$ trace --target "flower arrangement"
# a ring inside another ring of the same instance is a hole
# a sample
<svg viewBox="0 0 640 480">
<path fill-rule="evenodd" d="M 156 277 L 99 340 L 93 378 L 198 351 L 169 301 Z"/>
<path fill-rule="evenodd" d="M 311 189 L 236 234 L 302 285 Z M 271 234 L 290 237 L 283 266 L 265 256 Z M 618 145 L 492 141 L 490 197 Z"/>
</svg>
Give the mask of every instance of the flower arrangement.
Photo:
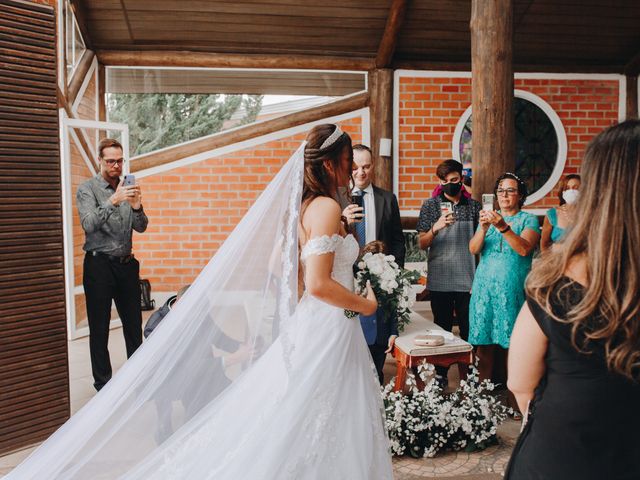
<svg viewBox="0 0 640 480">
<path fill-rule="evenodd" d="M 419 280 L 420 276 L 419 272 L 400 268 L 393 255 L 386 255 L 382 253 L 366 252 L 357 264 L 358 270 L 355 280 L 356 292 L 361 293 L 366 290 L 367 281 L 369 281 L 378 301 L 379 305 L 385 313 L 385 318 L 396 317 L 398 324 L 398 331 L 402 332 L 405 326 L 409 323 L 410 309 L 413 303 L 413 297 L 411 285 Z M 352 316 L 351 312 L 347 311 L 347 316 Z"/>
<path fill-rule="evenodd" d="M 496 432 L 498 427 L 506 418 L 511 410 L 489 393 L 494 389 L 494 385 L 487 380 L 480 382 L 477 370 L 473 366 L 466 380 L 461 380 L 459 390 L 446 395 L 433 376 L 434 366 L 426 364 L 418 366 L 418 371 L 422 380 L 426 382 L 424 390 L 418 389 L 415 377 L 409 372 L 407 383 L 409 390 L 408 394 L 393 391 L 395 379 L 382 389 L 382 395 L 385 407 L 386 425 L 393 455 L 402 455 L 407 453 L 415 457 L 432 457 L 441 450 L 463 450 L 472 451 L 485 448 L 497 442 Z M 429 376 L 433 377 L 426 381 Z"/>
</svg>

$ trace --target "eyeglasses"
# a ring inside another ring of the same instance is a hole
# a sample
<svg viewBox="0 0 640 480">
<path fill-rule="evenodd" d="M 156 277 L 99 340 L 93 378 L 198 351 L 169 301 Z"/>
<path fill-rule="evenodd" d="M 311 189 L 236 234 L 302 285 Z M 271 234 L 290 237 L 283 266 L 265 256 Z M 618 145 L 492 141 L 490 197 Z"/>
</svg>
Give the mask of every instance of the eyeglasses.
<svg viewBox="0 0 640 480">
<path fill-rule="evenodd" d="M 124 163 L 124 160 L 122 159 L 115 160 L 113 159 L 106 159 L 105 162 L 108 166 L 113 166 L 116 164 L 120 166 Z"/>
<path fill-rule="evenodd" d="M 496 193 L 499 195 L 513 195 L 519 192 L 518 191 L 516 188 L 510 188 L 504 189 L 500 188 L 496 190 Z"/>
</svg>

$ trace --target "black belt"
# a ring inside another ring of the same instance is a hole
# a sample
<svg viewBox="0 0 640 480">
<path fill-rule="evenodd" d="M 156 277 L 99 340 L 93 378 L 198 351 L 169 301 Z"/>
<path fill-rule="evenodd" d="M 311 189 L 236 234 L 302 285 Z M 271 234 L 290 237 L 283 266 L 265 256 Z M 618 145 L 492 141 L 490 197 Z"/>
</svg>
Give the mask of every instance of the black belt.
<svg viewBox="0 0 640 480">
<path fill-rule="evenodd" d="M 95 257 L 99 256 L 107 258 L 111 261 L 123 264 L 129 263 L 130 261 L 134 259 L 134 255 L 132 254 L 127 255 L 123 256 L 116 256 L 107 254 L 102 252 L 92 251 L 88 251 L 87 254 Z"/>
</svg>

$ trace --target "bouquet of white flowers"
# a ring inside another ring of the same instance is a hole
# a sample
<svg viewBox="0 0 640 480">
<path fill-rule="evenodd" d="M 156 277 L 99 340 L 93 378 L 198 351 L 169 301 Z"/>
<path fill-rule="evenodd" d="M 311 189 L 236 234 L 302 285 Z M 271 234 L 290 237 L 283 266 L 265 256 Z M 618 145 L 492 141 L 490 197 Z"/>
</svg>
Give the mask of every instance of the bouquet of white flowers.
<svg viewBox="0 0 640 480">
<path fill-rule="evenodd" d="M 409 322 L 410 310 L 414 300 L 411 285 L 420 279 L 419 272 L 402 269 L 395 261 L 394 256 L 381 253 L 375 253 L 367 252 L 357 264 L 358 270 L 355 280 L 357 293 L 363 293 L 366 289 L 367 280 L 369 281 L 378 301 L 379 306 L 383 309 L 386 319 L 396 317 L 398 324 L 398 331 L 402 332 L 405 326 Z M 353 316 L 351 312 L 347 311 L 347 316 Z"/>
</svg>

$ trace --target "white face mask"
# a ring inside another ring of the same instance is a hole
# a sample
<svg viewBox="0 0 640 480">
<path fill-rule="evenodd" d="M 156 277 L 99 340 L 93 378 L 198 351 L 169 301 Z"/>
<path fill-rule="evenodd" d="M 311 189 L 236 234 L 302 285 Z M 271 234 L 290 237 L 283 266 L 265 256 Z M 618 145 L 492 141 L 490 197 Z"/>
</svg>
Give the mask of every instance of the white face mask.
<svg viewBox="0 0 640 480">
<path fill-rule="evenodd" d="M 571 189 L 573 190 L 567 190 L 563 191 L 562 196 L 566 203 L 570 205 L 575 203 L 578 200 L 579 196 L 579 190 L 575 190 Z"/>
</svg>

